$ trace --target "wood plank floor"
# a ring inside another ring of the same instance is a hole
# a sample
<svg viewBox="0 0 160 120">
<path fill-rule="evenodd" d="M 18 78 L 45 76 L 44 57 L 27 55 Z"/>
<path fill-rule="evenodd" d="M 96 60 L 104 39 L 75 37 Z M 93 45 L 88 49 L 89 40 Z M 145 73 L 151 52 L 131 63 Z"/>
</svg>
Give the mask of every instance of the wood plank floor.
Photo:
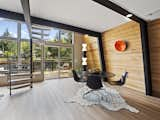
<svg viewBox="0 0 160 120">
<path fill-rule="evenodd" d="M 11 97 L 8 95 L 0 101 L 0 120 L 160 120 L 160 99 L 149 97 L 135 91 L 125 88 L 121 88 L 120 91 L 122 96 L 126 99 L 129 104 L 135 107 L 141 111 L 138 114 L 132 113 L 126 110 L 121 110 L 117 112 L 110 111 L 98 106 L 83 107 L 78 104 L 74 103 L 65 103 L 64 101 L 74 95 L 81 85 L 73 81 L 74 80 L 70 78 L 66 78 L 64 79 L 59 79 L 46 81 L 42 83 L 38 83 L 34 85 L 32 90 L 27 89 L 19 91 L 18 91 Z M 1 92 L 5 91 L 5 88 L 0 88 L 0 92 Z"/>
</svg>

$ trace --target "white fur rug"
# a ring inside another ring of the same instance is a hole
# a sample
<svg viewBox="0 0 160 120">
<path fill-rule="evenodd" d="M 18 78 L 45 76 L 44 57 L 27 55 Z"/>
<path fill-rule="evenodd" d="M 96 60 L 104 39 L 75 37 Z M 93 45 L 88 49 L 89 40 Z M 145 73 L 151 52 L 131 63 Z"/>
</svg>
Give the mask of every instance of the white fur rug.
<svg viewBox="0 0 160 120">
<path fill-rule="evenodd" d="M 120 96 L 119 92 L 114 89 L 107 86 L 107 88 L 104 84 L 102 89 L 98 90 L 93 90 L 91 89 L 86 86 L 83 87 L 79 89 L 79 90 L 74 97 L 71 98 L 66 101 L 66 102 L 71 103 L 79 103 L 79 104 L 84 106 L 97 105 L 101 105 L 107 109 L 113 111 L 117 111 L 121 109 L 126 109 L 130 111 L 131 112 L 138 113 L 139 111 L 135 108 L 127 104 L 125 100 Z"/>
</svg>

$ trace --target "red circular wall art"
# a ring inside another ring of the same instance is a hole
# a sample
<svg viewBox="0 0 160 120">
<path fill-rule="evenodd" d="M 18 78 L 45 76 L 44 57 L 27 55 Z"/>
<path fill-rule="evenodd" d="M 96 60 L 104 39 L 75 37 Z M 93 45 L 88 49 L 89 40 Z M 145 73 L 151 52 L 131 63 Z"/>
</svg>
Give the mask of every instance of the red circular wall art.
<svg viewBox="0 0 160 120">
<path fill-rule="evenodd" d="M 115 49 L 118 51 L 125 51 L 126 49 L 126 42 L 122 40 L 117 40 L 115 43 Z"/>
</svg>

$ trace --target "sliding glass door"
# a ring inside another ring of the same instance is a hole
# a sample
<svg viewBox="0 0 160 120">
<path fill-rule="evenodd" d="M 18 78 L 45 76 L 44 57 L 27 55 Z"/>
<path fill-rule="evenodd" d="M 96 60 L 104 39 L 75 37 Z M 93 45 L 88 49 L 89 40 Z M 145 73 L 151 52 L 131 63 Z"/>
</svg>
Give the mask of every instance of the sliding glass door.
<svg viewBox="0 0 160 120">
<path fill-rule="evenodd" d="M 45 78 L 43 79 L 50 79 L 57 78 L 59 77 L 59 73 L 58 66 L 59 68 L 58 61 L 58 49 L 60 48 L 53 46 L 45 46 L 44 50 L 45 50 L 44 66 L 44 76 Z"/>
<path fill-rule="evenodd" d="M 73 57 L 72 50 L 73 52 L 72 47 L 60 47 L 59 51 L 60 53 L 59 62 L 60 60 L 60 70 L 59 68 L 60 72 L 60 77 L 62 78 L 67 77 L 71 77 L 72 75 L 72 73 L 71 72 L 73 63 L 72 60 L 73 62 L 72 55 Z"/>
<path fill-rule="evenodd" d="M 54 46 L 45 46 L 45 51 L 44 68 L 44 79 L 51 79 L 58 78 L 71 77 L 72 73 L 71 75 L 72 63 L 72 47 L 68 47 Z"/>
</svg>

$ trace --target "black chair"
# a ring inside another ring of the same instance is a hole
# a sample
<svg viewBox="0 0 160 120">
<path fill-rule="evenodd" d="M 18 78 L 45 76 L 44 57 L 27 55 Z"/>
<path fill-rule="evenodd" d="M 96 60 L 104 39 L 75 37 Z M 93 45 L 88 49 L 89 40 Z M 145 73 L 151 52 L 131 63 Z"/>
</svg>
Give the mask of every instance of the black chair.
<svg viewBox="0 0 160 120">
<path fill-rule="evenodd" d="M 129 72 L 125 72 L 120 79 L 121 80 L 115 81 L 108 81 L 109 84 L 113 85 L 117 85 L 121 86 L 125 84 L 128 73 Z"/>
<path fill-rule="evenodd" d="M 80 78 L 76 72 L 75 70 L 72 70 L 73 75 L 74 79 L 76 82 L 80 82 Z"/>
<path fill-rule="evenodd" d="M 73 76 L 75 81 L 78 82 L 87 82 L 87 74 L 83 75 L 82 74 L 80 75 L 79 76 L 75 70 L 72 70 Z"/>
<path fill-rule="evenodd" d="M 103 87 L 101 79 L 101 76 L 97 74 L 90 74 L 89 76 L 88 74 L 87 85 L 88 87 L 94 90 L 95 90 L 99 89 Z"/>
<path fill-rule="evenodd" d="M 102 83 L 101 77 L 100 74 L 96 73 L 91 73 L 93 74 L 89 74 L 87 80 L 87 85 L 91 90 L 83 94 L 83 98 L 85 98 L 86 95 L 93 91 L 97 90 L 101 90 L 103 86 Z"/>
</svg>

